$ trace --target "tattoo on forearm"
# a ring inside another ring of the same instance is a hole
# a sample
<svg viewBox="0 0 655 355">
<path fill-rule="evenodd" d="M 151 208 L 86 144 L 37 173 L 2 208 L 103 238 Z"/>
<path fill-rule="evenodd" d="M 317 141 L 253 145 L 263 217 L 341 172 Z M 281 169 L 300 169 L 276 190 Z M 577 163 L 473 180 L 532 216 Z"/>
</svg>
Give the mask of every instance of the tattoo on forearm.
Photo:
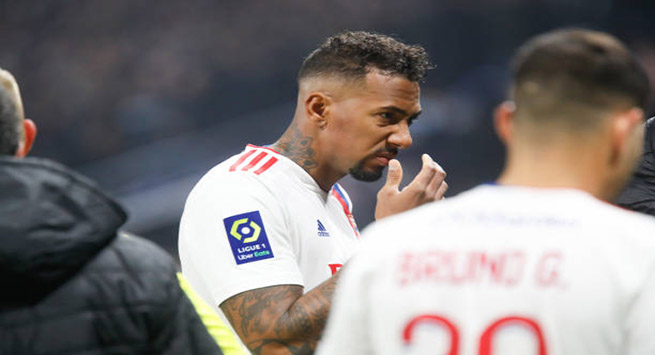
<svg viewBox="0 0 655 355">
<path fill-rule="evenodd" d="M 312 353 L 325 326 L 338 274 L 304 295 L 302 286 L 291 285 L 274 286 L 248 291 L 233 297 L 223 302 L 220 306 L 228 319 L 241 338 L 253 353 L 261 353 L 269 349 L 275 349 L 284 348 L 292 354 L 301 354 Z"/>
<path fill-rule="evenodd" d="M 312 147 L 313 138 L 308 136 L 303 136 L 295 123 L 289 127 L 289 130 L 274 146 L 276 150 L 301 166 L 304 170 L 308 171 L 318 166 L 318 164 L 314 156 L 315 153 Z"/>
<path fill-rule="evenodd" d="M 276 349 L 283 348 L 287 350 L 290 354 L 297 355 L 313 354 L 315 350 L 317 343 L 316 341 L 310 342 L 305 341 L 293 342 L 283 342 L 275 340 L 264 340 L 255 342 L 256 345 L 250 346 L 249 347 L 252 353 L 256 355 L 266 354 L 268 349 Z"/>
</svg>

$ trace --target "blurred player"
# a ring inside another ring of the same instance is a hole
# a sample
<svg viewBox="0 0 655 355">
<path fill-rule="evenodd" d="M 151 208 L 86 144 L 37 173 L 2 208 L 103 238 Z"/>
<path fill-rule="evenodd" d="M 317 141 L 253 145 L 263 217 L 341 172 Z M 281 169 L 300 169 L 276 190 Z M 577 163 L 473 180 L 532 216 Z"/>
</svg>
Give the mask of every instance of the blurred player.
<svg viewBox="0 0 655 355">
<path fill-rule="evenodd" d="M 514 59 L 511 101 L 501 104 L 494 115 L 497 132 L 507 148 L 507 163 L 496 185 L 483 185 L 441 204 L 431 204 L 377 223 L 365 232 L 363 250 L 345 269 L 319 354 L 544 354 L 598 355 L 655 354 L 655 220 L 605 203 L 615 197 L 630 175 L 641 152 L 643 133 L 643 112 L 648 96 L 648 83 L 645 74 L 630 52 L 616 39 L 604 33 L 585 30 L 562 30 L 540 35 L 523 46 Z"/>
<path fill-rule="evenodd" d="M 44 159 L 26 158 L 36 137 L 36 127 L 33 121 L 25 118 L 18 84 L 10 73 L 0 69 L 0 200 L 0 278 L 3 288 L 0 294 L 0 354 L 223 354 L 206 329 L 194 307 L 178 284 L 175 262 L 164 251 L 149 241 L 118 231 L 128 217 L 123 209 L 89 180 L 58 164 Z"/>
<path fill-rule="evenodd" d="M 394 159 L 400 149 L 409 147 L 412 142 L 408 127 L 420 113 L 419 83 L 428 68 L 428 58 L 423 48 L 404 44 L 387 36 L 364 32 L 345 32 L 329 39 L 305 60 L 298 76 L 299 91 L 296 111 L 292 122 L 280 139 L 270 147 L 248 145 L 245 150 L 215 167 L 200 180 L 189 196 L 181 222 L 179 248 L 183 271 L 189 281 L 206 301 L 220 308 L 248 348 L 255 353 L 299 353 L 312 352 L 325 324 L 339 267 L 359 248 L 358 231 L 352 215 L 352 205 L 346 193 L 337 181 L 349 173 L 357 179 L 371 181 L 378 179 L 386 166 L 391 165 L 387 182 L 378 195 L 375 217 L 380 218 L 442 197 L 446 189 L 445 174 L 426 154 L 423 158 L 423 168 L 414 180 L 401 191 L 397 190 L 402 177 L 400 163 Z"/>
<path fill-rule="evenodd" d="M 646 122 L 645 127 L 645 131 L 644 150 L 641 162 L 628 186 L 616 200 L 619 205 L 632 210 L 655 216 L 655 116 Z"/>
</svg>

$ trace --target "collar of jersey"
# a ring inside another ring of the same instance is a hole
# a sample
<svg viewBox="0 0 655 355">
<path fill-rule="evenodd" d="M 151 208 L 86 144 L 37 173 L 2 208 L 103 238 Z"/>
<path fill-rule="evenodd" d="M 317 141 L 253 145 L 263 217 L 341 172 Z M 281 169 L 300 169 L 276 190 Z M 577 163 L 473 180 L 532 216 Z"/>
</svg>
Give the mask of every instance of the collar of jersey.
<svg viewBox="0 0 655 355">
<path fill-rule="evenodd" d="M 289 176 L 297 179 L 310 190 L 316 193 L 326 200 L 329 196 L 329 192 L 324 192 L 310 174 L 295 162 L 268 146 L 259 146 L 252 144 L 247 144 L 245 151 L 256 149 L 261 150 L 265 150 L 272 154 L 277 158 L 279 163 L 283 164 L 287 169 L 291 169 L 295 173 Z"/>
<path fill-rule="evenodd" d="M 557 196 L 556 198 L 561 198 L 557 195 L 576 195 L 587 199 L 591 199 L 606 203 L 608 202 L 597 198 L 588 192 L 571 187 L 533 187 L 521 185 L 515 185 L 501 184 L 495 181 L 491 181 L 482 184 L 471 190 L 496 191 L 504 191 L 504 193 L 511 193 L 522 194 L 526 193 L 541 194 L 545 196 Z"/>
</svg>

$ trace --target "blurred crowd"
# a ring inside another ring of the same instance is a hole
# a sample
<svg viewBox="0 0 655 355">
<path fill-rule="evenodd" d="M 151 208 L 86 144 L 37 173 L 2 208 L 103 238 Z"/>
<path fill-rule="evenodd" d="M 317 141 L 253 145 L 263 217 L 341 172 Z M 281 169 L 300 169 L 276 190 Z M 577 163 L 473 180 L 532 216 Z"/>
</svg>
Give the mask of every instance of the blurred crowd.
<svg viewBox="0 0 655 355">
<path fill-rule="evenodd" d="M 204 0 L 182 2 L 166 0 L 154 3 L 143 1 L 75 1 L 3 2 L 0 6 L 0 63 L 18 76 L 30 108 L 28 115 L 37 120 L 46 134 L 37 149 L 38 153 L 72 164 L 77 164 L 111 155 L 129 148 L 183 132 L 217 124 L 234 116 L 292 99 L 294 72 L 306 51 L 326 36 L 341 29 L 375 29 L 425 44 L 437 66 L 426 86 L 441 89 L 433 95 L 466 96 L 464 106 L 470 106 L 470 95 L 492 101 L 501 96 L 504 61 L 512 47 L 535 31 L 561 24 L 591 25 L 612 30 L 632 44 L 655 78 L 655 44 L 652 17 L 655 6 L 646 2 L 641 6 L 613 1 L 531 1 L 509 0 L 483 1 L 325 1 L 265 1 L 219 2 Z M 456 122 L 454 130 L 468 124 Z M 477 111 L 474 106 L 463 112 Z M 453 102 L 448 97 L 439 101 Z"/>
<path fill-rule="evenodd" d="M 299 0 L 220 2 L 210 0 L 178 1 L 42 1 L 34 2 L 0 1 L 0 66 L 14 73 L 21 85 L 28 116 L 37 122 L 42 133 L 33 154 L 51 158 L 79 168 L 116 193 L 128 178 L 106 173 L 105 159 L 184 134 L 195 142 L 207 131 L 220 151 L 222 141 L 234 141 L 234 131 L 220 128 L 255 112 L 267 117 L 295 99 L 295 75 L 304 55 L 326 37 L 344 29 L 376 30 L 426 47 L 436 65 L 423 86 L 424 114 L 414 127 L 415 145 L 409 152 L 431 151 L 449 172 L 452 194 L 494 177 L 502 162 L 502 149 L 491 133 L 489 110 L 503 98 L 506 89 L 507 61 L 513 48 L 533 34 L 560 26 L 580 26 L 609 31 L 625 41 L 638 55 L 655 83 L 655 3 L 651 1 L 583 0 L 463 0 L 303 1 Z M 157 158 L 184 171 L 186 158 L 197 154 L 197 148 L 187 144 L 159 152 Z M 252 138 L 252 143 L 265 144 L 278 135 L 293 113 L 269 118 L 267 134 Z M 369 206 L 376 186 L 363 186 L 354 192 L 356 205 Z M 373 218 L 369 210 L 356 215 L 364 226 Z M 215 154 L 229 155 L 248 141 L 243 141 Z M 148 185 L 158 185 L 161 174 L 147 179 Z M 195 171 L 204 171 L 212 164 L 194 167 Z M 126 163 L 121 166 L 137 166 L 140 162 Z M 134 186 L 134 173 L 129 179 Z"/>
</svg>

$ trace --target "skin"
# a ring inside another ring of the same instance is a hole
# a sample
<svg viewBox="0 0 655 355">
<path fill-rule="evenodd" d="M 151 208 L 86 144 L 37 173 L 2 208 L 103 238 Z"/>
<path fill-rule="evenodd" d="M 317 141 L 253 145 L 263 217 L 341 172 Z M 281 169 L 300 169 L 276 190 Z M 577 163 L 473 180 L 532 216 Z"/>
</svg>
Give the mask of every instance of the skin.
<svg viewBox="0 0 655 355">
<path fill-rule="evenodd" d="M 400 150 L 409 147 L 413 142 L 408 128 L 421 113 L 419 84 L 400 76 L 392 76 L 373 70 L 362 80 L 354 82 L 338 78 L 308 78 L 301 82 L 296 113 L 293 121 L 280 139 L 272 147 L 297 163 L 307 171 L 324 191 L 329 191 L 336 182 L 348 173 L 368 176 L 367 181 L 376 180 L 386 166 L 391 165 L 386 184 L 380 191 L 376 208 L 376 220 L 442 198 L 448 188 L 445 171 L 426 154 L 423 158 L 423 167 L 413 181 L 403 189 L 398 189 L 402 179 L 402 166 L 395 158 Z"/>
<path fill-rule="evenodd" d="M 305 78 L 300 83 L 297 108 L 293 121 L 280 139 L 273 145 L 274 149 L 292 160 L 309 173 L 324 191 L 329 191 L 336 182 L 348 173 L 370 180 L 379 177 L 386 166 L 391 167 L 385 184 L 378 194 L 376 218 L 382 218 L 442 198 L 447 189 L 444 170 L 427 155 L 422 156 L 423 167 L 411 183 L 399 190 L 402 177 L 402 167 L 395 158 L 399 151 L 410 146 L 412 142 L 409 127 L 421 111 L 419 100 L 420 92 L 418 83 L 410 81 L 403 77 L 372 70 L 361 80 L 326 77 Z M 312 354 L 325 326 L 336 284 L 340 276 L 340 271 L 306 294 L 301 285 L 281 285 L 246 291 L 223 302 L 220 307 L 246 346 L 255 354 Z"/>
<path fill-rule="evenodd" d="M 612 201 L 626 184 L 638 162 L 643 150 L 643 128 L 644 114 L 640 108 L 620 107 L 599 117 L 599 123 L 595 128 L 584 132 L 541 127 L 531 122 L 516 123 L 515 108 L 513 102 L 505 102 L 496 109 L 494 120 L 497 133 L 507 148 L 507 162 L 498 180 L 499 184 L 546 188 L 571 188 L 585 191 L 599 199 L 606 201 Z M 538 132 L 543 137 L 549 137 L 542 143 L 535 143 L 534 132 Z"/>
</svg>

